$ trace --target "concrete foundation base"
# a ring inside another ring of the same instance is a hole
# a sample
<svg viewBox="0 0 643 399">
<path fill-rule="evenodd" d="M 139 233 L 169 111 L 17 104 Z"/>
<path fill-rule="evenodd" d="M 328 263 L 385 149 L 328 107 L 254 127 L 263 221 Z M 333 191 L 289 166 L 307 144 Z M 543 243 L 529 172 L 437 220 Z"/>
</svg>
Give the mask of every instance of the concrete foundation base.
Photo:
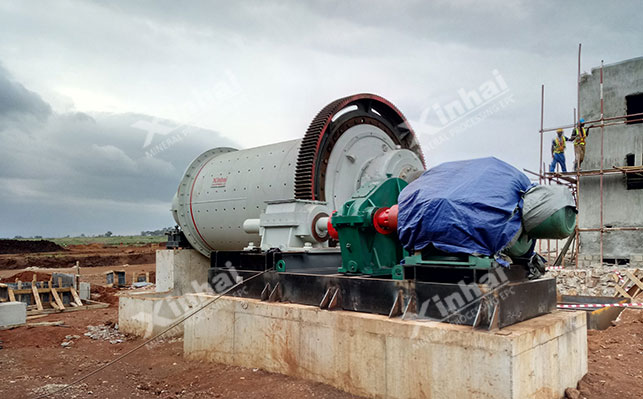
<svg viewBox="0 0 643 399">
<path fill-rule="evenodd" d="M 26 310 L 27 306 L 26 303 L 20 302 L 6 302 L 4 303 L 0 303 L 0 329 L 10 328 L 13 327 L 23 325 L 26 323 Z"/>
<path fill-rule="evenodd" d="M 162 331 L 190 311 L 203 297 L 185 296 L 186 293 L 205 292 L 213 292 L 207 282 L 208 270 L 210 266 L 210 260 L 195 250 L 189 249 L 166 250 L 156 250 L 156 293 L 124 293 L 119 298 L 119 328 L 123 332 L 139 336 L 150 337 Z M 179 325 L 165 336 L 178 336 L 183 334 L 183 325 Z"/>
<path fill-rule="evenodd" d="M 209 292 L 212 290 L 207 283 L 208 274 L 208 270 L 210 266 L 210 260 L 195 250 L 191 249 L 166 250 L 156 250 L 156 292 L 171 292 L 175 295 L 182 295 L 187 293 L 204 292 Z"/>
<path fill-rule="evenodd" d="M 184 355 L 191 359 L 212 361 L 238 366 L 258 368 L 326 383 L 354 394 L 380 398 L 561 398 L 566 387 L 574 387 L 587 371 L 587 335 L 585 314 L 581 312 L 557 312 L 539 317 L 493 332 L 475 331 L 470 327 L 423 321 L 404 321 L 383 316 L 343 311 L 329 311 L 302 305 L 264 302 L 242 298 L 223 297 L 186 321 L 184 328 Z M 212 297 L 204 294 L 192 294 L 191 302 L 201 302 Z"/>
<path fill-rule="evenodd" d="M 124 333 L 148 338 L 159 333 L 200 305 L 206 298 L 202 296 L 191 295 L 185 296 L 173 296 L 169 293 L 158 293 L 142 292 L 140 293 L 128 293 L 119 296 L 119 330 Z M 184 324 L 180 324 L 164 335 L 167 337 L 183 335 Z"/>
</svg>

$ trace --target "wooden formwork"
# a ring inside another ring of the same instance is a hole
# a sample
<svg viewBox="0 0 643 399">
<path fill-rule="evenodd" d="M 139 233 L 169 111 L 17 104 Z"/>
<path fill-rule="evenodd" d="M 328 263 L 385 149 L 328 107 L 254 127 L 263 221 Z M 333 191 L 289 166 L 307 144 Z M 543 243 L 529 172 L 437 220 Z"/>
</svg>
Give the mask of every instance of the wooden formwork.
<svg viewBox="0 0 643 399">
<path fill-rule="evenodd" d="M 0 283 L 0 290 L 7 290 L 7 297 L 0 297 L 0 302 L 9 301 L 21 301 L 27 303 L 27 314 L 30 315 L 68 311 L 82 310 L 94 308 L 102 308 L 110 306 L 104 303 L 88 300 L 82 300 L 73 286 L 63 286 L 62 278 L 58 277 L 56 287 L 52 278 L 47 281 L 37 282 L 35 273 L 31 282 L 23 282 L 16 278 L 15 285 L 11 284 Z M 68 293 L 70 297 L 67 306 L 63 303 L 63 295 Z"/>
</svg>

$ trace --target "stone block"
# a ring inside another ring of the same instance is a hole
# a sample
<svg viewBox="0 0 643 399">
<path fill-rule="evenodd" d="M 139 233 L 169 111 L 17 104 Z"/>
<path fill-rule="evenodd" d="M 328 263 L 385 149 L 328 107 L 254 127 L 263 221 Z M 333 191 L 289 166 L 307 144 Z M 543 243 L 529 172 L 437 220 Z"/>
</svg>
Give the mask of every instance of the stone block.
<svg viewBox="0 0 643 399">
<path fill-rule="evenodd" d="M 26 323 L 26 310 L 27 306 L 26 303 L 20 302 L 5 302 L 0 304 L 0 329 L 23 325 Z"/>
</svg>

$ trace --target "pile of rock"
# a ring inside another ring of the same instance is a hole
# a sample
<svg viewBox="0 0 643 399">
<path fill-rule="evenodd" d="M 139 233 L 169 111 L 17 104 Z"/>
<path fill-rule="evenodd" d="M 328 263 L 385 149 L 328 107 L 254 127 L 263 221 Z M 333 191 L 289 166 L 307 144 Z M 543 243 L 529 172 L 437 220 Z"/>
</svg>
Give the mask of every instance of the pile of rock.
<svg viewBox="0 0 643 399">
<path fill-rule="evenodd" d="M 597 265 L 595 266 L 576 269 L 574 266 L 568 266 L 562 270 L 554 270 L 548 271 L 547 276 L 556 277 L 559 294 L 567 295 L 612 296 L 616 293 L 614 285 L 618 283 L 618 279 L 613 270 L 617 270 L 623 275 L 627 269 L 633 273 L 636 269 L 619 266 L 609 265 Z"/>
<path fill-rule="evenodd" d="M 121 334 L 118 330 L 118 324 L 108 323 L 104 325 L 95 326 L 89 325 L 87 327 L 88 331 L 84 335 L 94 340 L 103 340 L 108 341 L 112 344 L 116 344 L 121 343 L 126 339 L 125 335 Z"/>
</svg>

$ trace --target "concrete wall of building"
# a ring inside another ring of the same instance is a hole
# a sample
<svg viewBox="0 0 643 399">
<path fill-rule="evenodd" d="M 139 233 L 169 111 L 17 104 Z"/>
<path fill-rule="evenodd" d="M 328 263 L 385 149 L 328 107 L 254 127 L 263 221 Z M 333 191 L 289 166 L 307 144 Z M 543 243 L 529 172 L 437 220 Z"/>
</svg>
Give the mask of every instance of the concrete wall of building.
<svg viewBox="0 0 643 399">
<path fill-rule="evenodd" d="M 627 190 L 623 174 L 604 175 L 603 186 L 603 225 L 615 227 L 643 226 L 643 190 Z M 604 66 L 604 117 L 621 116 L 627 113 L 625 96 L 643 92 L 643 57 Z M 603 136 L 603 167 L 626 166 L 625 155 L 634 152 L 636 165 L 643 165 L 643 124 L 606 126 Z M 643 231 L 618 231 L 604 233 L 603 249 L 605 258 L 630 258 L 631 264 L 643 254 Z M 600 228 L 600 178 L 596 176 L 581 177 L 580 188 L 580 199 L 579 222 L 582 228 Z M 600 119 L 600 68 L 593 68 L 590 74 L 581 75 L 580 96 L 581 96 L 580 115 L 587 121 Z M 583 170 L 600 170 L 601 154 L 601 128 L 595 127 L 590 130 L 587 141 L 585 159 L 582 165 Z M 600 240 L 598 231 L 581 233 L 581 245 L 580 254 L 585 255 L 596 255 L 600 253 Z"/>
</svg>

